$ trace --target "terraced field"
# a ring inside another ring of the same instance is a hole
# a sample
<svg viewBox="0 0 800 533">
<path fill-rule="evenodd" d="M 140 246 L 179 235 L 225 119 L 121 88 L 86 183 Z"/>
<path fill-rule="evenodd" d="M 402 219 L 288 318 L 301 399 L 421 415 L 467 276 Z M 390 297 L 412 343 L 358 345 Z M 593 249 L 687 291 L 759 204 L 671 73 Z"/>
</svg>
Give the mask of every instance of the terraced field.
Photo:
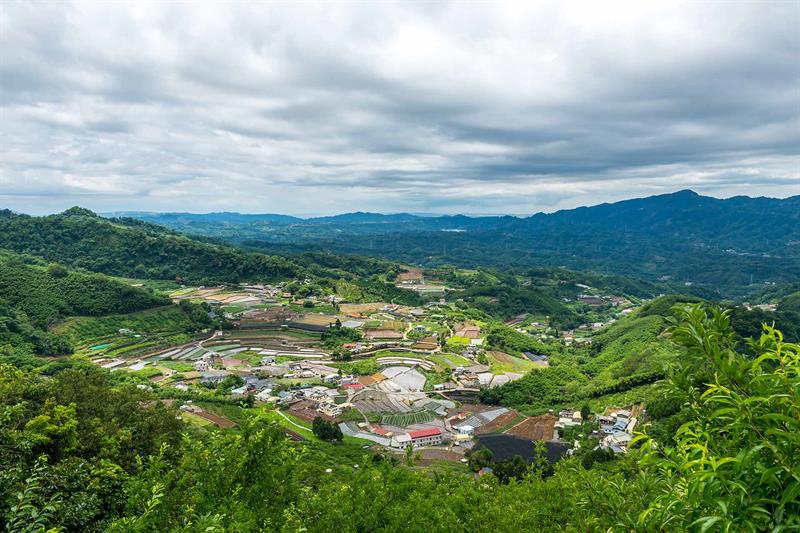
<svg viewBox="0 0 800 533">
<path fill-rule="evenodd" d="M 54 328 L 57 333 L 66 333 L 77 347 L 88 347 L 121 338 L 132 339 L 128 336 L 119 335 L 119 329 L 129 329 L 138 334 L 172 333 L 185 331 L 186 328 L 192 326 L 191 320 L 176 306 L 166 306 L 158 308 L 129 314 L 111 315 L 104 317 L 81 317 L 71 318 L 58 325 Z"/>
</svg>

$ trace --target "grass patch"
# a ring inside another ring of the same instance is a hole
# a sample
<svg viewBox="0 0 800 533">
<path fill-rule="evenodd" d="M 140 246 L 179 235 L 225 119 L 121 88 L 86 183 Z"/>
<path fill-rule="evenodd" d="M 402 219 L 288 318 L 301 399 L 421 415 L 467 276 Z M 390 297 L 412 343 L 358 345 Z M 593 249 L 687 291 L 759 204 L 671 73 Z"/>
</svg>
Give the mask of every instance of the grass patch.
<svg viewBox="0 0 800 533">
<path fill-rule="evenodd" d="M 193 413 L 189 412 L 181 412 L 181 419 L 185 422 L 194 425 L 202 427 L 214 426 L 212 422 Z"/>
<path fill-rule="evenodd" d="M 470 339 L 464 337 L 456 336 L 452 336 L 447 339 L 446 343 L 448 348 L 458 351 L 464 348 L 470 344 Z"/>
<path fill-rule="evenodd" d="M 486 352 L 486 354 L 492 373 L 497 374 L 502 374 L 508 372 L 524 374 L 534 369 L 543 368 L 529 360 L 516 357 L 505 354 L 500 354 L 493 352 Z"/>
<path fill-rule="evenodd" d="M 319 441 L 319 439 L 314 435 L 312 430 L 302 421 L 292 420 L 301 426 L 306 429 L 301 429 L 291 423 L 282 416 L 273 410 L 263 410 L 263 416 L 270 420 L 274 421 L 283 427 L 301 435 L 307 439 L 314 441 Z M 288 418 L 292 419 L 291 415 L 286 414 Z"/>
<path fill-rule="evenodd" d="M 174 361 L 160 361 L 158 364 L 159 367 L 163 367 L 178 372 L 189 372 L 195 370 L 192 364 Z"/>
<path fill-rule="evenodd" d="M 449 353 L 442 354 L 438 353 L 425 356 L 424 358 L 438 365 L 443 368 L 455 368 L 459 366 L 465 367 L 470 366 L 474 363 L 466 358 L 460 355 Z"/>
</svg>

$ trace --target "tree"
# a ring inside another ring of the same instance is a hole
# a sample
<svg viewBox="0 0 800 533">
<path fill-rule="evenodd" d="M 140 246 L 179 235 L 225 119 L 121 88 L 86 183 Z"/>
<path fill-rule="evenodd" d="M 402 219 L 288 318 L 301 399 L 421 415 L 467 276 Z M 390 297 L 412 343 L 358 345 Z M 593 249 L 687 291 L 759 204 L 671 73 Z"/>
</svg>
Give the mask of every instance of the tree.
<svg viewBox="0 0 800 533">
<path fill-rule="evenodd" d="M 409 443 L 405 449 L 405 453 L 406 465 L 410 467 L 414 465 L 414 447 L 413 443 Z"/>
<path fill-rule="evenodd" d="M 322 440 L 330 442 L 335 441 L 341 441 L 343 438 L 343 433 L 337 424 L 328 421 L 319 416 L 312 421 L 312 430 L 315 435 Z"/>
<path fill-rule="evenodd" d="M 68 273 L 67 269 L 57 263 L 49 264 L 47 271 L 50 276 L 56 278 L 62 278 L 67 277 Z"/>
<path fill-rule="evenodd" d="M 683 423 L 675 433 L 675 446 L 665 446 L 644 434 L 633 441 L 642 445 L 644 463 L 649 476 L 664 478 L 664 488 L 639 517 L 639 526 L 647 530 L 678 529 L 757 531 L 793 530 L 800 527 L 800 406 L 800 346 L 784 342 L 780 332 L 764 324 L 762 336 L 748 347 L 756 356 L 749 358 L 740 353 L 736 335 L 730 324 L 730 312 L 698 304 L 677 307 L 671 330 L 673 339 L 687 347 L 687 356 L 673 366 L 665 385 L 670 396 L 681 399 Z"/>
<path fill-rule="evenodd" d="M 470 469 L 476 472 L 491 465 L 493 461 L 493 453 L 488 448 L 480 447 L 477 449 L 470 450 L 467 455 L 468 463 Z"/>
<path fill-rule="evenodd" d="M 512 479 L 521 480 L 530 469 L 524 459 L 520 455 L 515 455 L 512 459 L 496 462 L 492 464 L 492 472 L 501 484 L 508 484 Z"/>
<path fill-rule="evenodd" d="M 591 415 L 591 409 L 589 405 L 588 404 L 584 404 L 581 408 L 580 413 L 581 411 L 581 416 L 583 421 L 586 422 L 588 421 Z"/>
</svg>

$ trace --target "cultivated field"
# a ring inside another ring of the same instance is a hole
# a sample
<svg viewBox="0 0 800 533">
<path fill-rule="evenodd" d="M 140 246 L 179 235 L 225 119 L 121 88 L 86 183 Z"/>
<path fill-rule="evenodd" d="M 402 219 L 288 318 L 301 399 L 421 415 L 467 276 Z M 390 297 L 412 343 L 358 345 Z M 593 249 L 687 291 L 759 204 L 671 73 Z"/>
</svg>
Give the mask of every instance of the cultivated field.
<svg viewBox="0 0 800 533">
<path fill-rule="evenodd" d="M 524 374 L 533 369 L 538 368 L 542 368 L 542 366 L 527 359 L 518 358 L 502 352 L 496 351 L 488 351 L 486 353 L 492 372 L 496 374 L 504 373 L 508 372 Z"/>
<path fill-rule="evenodd" d="M 430 411 L 423 410 L 421 411 L 397 414 L 386 414 L 381 417 L 381 424 L 400 427 L 406 427 L 415 424 L 422 424 L 433 420 L 434 416 Z"/>
</svg>

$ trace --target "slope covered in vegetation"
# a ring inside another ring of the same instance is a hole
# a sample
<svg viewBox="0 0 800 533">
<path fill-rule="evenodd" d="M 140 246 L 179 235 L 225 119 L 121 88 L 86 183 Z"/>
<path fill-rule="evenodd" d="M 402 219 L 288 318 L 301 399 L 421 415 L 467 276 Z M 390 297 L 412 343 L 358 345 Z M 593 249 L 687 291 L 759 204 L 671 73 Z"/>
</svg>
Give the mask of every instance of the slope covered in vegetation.
<svg viewBox="0 0 800 533">
<path fill-rule="evenodd" d="M 182 236 L 164 228 L 132 219 L 106 220 L 83 208 L 73 208 L 58 215 L 35 217 L 15 214 L 9 211 L 0 211 L 0 248 L 32 255 L 73 267 L 110 275 L 142 279 L 179 280 L 191 284 L 235 283 L 249 281 L 265 282 L 292 279 L 312 278 L 332 288 L 340 280 L 347 280 L 362 298 L 369 301 L 385 300 L 412 305 L 420 303 L 419 296 L 413 292 L 397 289 L 389 282 L 400 269 L 397 265 L 383 260 L 352 256 L 333 255 L 329 253 L 306 253 L 288 258 L 245 251 L 226 244 Z"/>
<path fill-rule="evenodd" d="M 255 277 L 269 280 L 302 275 L 302 268 L 283 258 L 247 253 L 229 246 L 197 241 L 149 224 L 139 223 L 128 225 L 103 219 L 84 209 L 74 208 L 59 215 L 36 217 L 14 214 L 8 211 L 0 212 L 0 247 L 45 258 L 72 266 L 113 275 L 138 278 L 169 279 L 181 278 L 194 283 L 248 280 Z"/>
<path fill-rule="evenodd" d="M 48 327 L 64 317 L 79 315 L 98 316 L 113 313 L 127 313 L 169 304 L 169 300 L 103 275 L 72 271 L 57 264 L 46 265 L 40 261 L 3 252 L 0 256 L 0 347 L 6 346 L 5 351 L 32 352 L 43 355 L 53 355 L 70 353 L 73 347 L 66 337 L 48 331 Z"/>
<path fill-rule="evenodd" d="M 662 297 L 629 316 L 623 318 L 592 337 L 588 346 L 554 352 L 527 336 L 506 328 L 495 328 L 488 338 L 489 343 L 506 349 L 544 353 L 550 357 L 550 367 L 532 371 L 521 379 L 497 388 L 483 391 L 481 397 L 486 403 L 496 403 L 535 413 L 560 405 L 575 405 L 601 396 L 622 392 L 653 383 L 664 377 L 664 367 L 682 352 L 664 333 L 668 325 L 669 307 L 677 300 L 673 297 Z M 638 390 L 639 397 L 630 400 L 639 401 L 645 400 L 646 390 Z"/>
</svg>

